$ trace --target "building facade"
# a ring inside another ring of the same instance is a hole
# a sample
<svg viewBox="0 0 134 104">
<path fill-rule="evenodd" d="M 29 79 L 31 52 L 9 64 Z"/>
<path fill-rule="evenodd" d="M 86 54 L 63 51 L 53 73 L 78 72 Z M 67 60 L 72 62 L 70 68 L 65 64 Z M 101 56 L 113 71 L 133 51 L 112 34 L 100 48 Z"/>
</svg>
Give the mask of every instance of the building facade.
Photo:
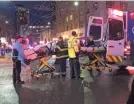
<svg viewBox="0 0 134 104">
<path fill-rule="evenodd" d="M 114 8 L 125 11 L 128 10 L 132 9 L 132 2 L 122 1 L 80 1 L 76 3 L 77 2 L 71 1 L 57 1 L 56 6 L 56 31 L 57 35 L 65 35 L 63 34 L 69 35 L 72 30 L 74 30 L 80 35 L 84 35 L 85 33 L 85 26 L 86 28 L 88 24 L 88 20 L 89 16 L 94 16 L 103 17 L 104 21 L 104 23 L 106 22 L 108 14 L 108 8 Z"/>
</svg>

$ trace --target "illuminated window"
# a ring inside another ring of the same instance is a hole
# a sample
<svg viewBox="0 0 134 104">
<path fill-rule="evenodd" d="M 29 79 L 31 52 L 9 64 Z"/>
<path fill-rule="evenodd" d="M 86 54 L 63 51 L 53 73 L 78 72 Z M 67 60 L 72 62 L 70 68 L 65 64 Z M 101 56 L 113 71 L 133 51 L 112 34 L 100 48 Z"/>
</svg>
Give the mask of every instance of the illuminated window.
<svg viewBox="0 0 134 104">
<path fill-rule="evenodd" d="M 70 18 L 70 20 L 73 20 L 73 15 L 71 13 Z"/>
<path fill-rule="evenodd" d="M 68 22 L 68 17 L 66 17 L 66 22 Z"/>
</svg>

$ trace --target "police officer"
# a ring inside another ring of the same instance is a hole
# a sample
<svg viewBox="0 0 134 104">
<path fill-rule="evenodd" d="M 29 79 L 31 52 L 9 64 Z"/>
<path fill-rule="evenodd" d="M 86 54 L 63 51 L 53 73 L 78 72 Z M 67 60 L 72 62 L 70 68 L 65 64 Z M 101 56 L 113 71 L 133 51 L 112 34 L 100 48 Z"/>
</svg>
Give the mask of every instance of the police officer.
<svg viewBox="0 0 134 104">
<path fill-rule="evenodd" d="M 21 81 L 20 75 L 21 73 L 21 65 L 24 61 L 24 51 L 22 46 L 21 43 L 23 39 L 21 36 L 18 36 L 16 39 L 16 41 L 14 45 L 13 46 L 13 58 L 12 56 L 13 64 L 13 81 L 14 85 L 16 82 L 22 84 L 24 84 L 24 81 Z"/>
<path fill-rule="evenodd" d="M 68 52 L 70 63 L 71 77 L 72 78 L 74 78 L 79 79 L 80 77 L 80 70 L 79 57 L 78 59 L 79 53 L 79 43 L 77 39 L 76 40 L 77 35 L 75 31 L 74 32 L 73 30 L 72 35 L 68 41 Z"/>
</svg>

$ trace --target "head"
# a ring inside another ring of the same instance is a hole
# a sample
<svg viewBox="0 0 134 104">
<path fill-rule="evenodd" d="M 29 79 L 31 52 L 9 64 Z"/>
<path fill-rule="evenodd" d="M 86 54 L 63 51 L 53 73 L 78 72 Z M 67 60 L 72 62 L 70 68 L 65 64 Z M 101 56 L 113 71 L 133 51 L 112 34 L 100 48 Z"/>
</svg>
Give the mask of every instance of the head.
<svg viewBox="0 0 134 104">
<path fill-rule="evenodd" d="M 77 35 L 75 31 L 72 31 L 72 36 L 77 37 Z"/>
<path fill-rule="evenodd" d="M 58 40 L 59 41 L 63 41 L 63 37 L 59 37 Z"/>
<path fill-rule="evenodd" d="M 27 46 L 26 41 L 27 40 L 22 40 L 22 42 L 21 43 L 23 48 L 26 49 Z"/>
<path fill-rule="evenodd" d="M 17 42 L 21 43 L 23 39 L 23 37 L 19 36 L 16 38 L 16 42 Z"/>
<path fill-rule="evenodd" d="M 89 39 L 91 41 L 93 41 L 93 36 L 90 36 Z"/>
</svg>

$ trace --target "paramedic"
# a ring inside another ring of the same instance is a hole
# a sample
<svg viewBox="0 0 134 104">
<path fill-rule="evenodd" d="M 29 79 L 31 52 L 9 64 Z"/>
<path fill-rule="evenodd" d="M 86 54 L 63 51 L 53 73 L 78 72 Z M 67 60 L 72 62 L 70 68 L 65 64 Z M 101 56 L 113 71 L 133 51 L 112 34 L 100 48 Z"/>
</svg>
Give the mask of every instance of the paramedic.
<svg viewBox="0 0 134 104">
<path fill-rule="evenodd" d="M 79 55 L 78 57 L 79 53 L 79 43 L 77 39 L 76 40 L 77 35 L 75 31 L 72 31 L 72 35 L 68 41 L 68 53 L 70 62 L 70 66 L 71 78 L 74 78 L 79 79 L 80 77 L 80 70 L 79 57 L 78 59 Z"/>
<path fill-rule="evenodd" d="M 20 75 L 21 73 L 21 65 L 24 61 L 24 51 L 21 43 L 23 39 L 21 36 L 18 36 L 16 39 L 16 41 L 14 45 L 13 46 L 13 59 L 12 57 L 13 63 L 13 81 L 14 85 L 16 82 L 22 84 L 24 84 L 24 81 L 21 81 Z"/>
<path fill-rule="evenodd" d="M 64 42 L 62 37 L 59 37 L 59 40 L 56 46 L 57 46 L 57 51 L 58 49 L 57 54 L 58 58 L 59 56 L 60 68 L 59 72 L 64 78 L 66 75 L 66 59 L 68 55 L 67 56 L 68 52 L 67 54 L 67 50 L 63 50 L 68 48 L 66 46 L 65 43 L 66 42 Z"/>
</svg>

